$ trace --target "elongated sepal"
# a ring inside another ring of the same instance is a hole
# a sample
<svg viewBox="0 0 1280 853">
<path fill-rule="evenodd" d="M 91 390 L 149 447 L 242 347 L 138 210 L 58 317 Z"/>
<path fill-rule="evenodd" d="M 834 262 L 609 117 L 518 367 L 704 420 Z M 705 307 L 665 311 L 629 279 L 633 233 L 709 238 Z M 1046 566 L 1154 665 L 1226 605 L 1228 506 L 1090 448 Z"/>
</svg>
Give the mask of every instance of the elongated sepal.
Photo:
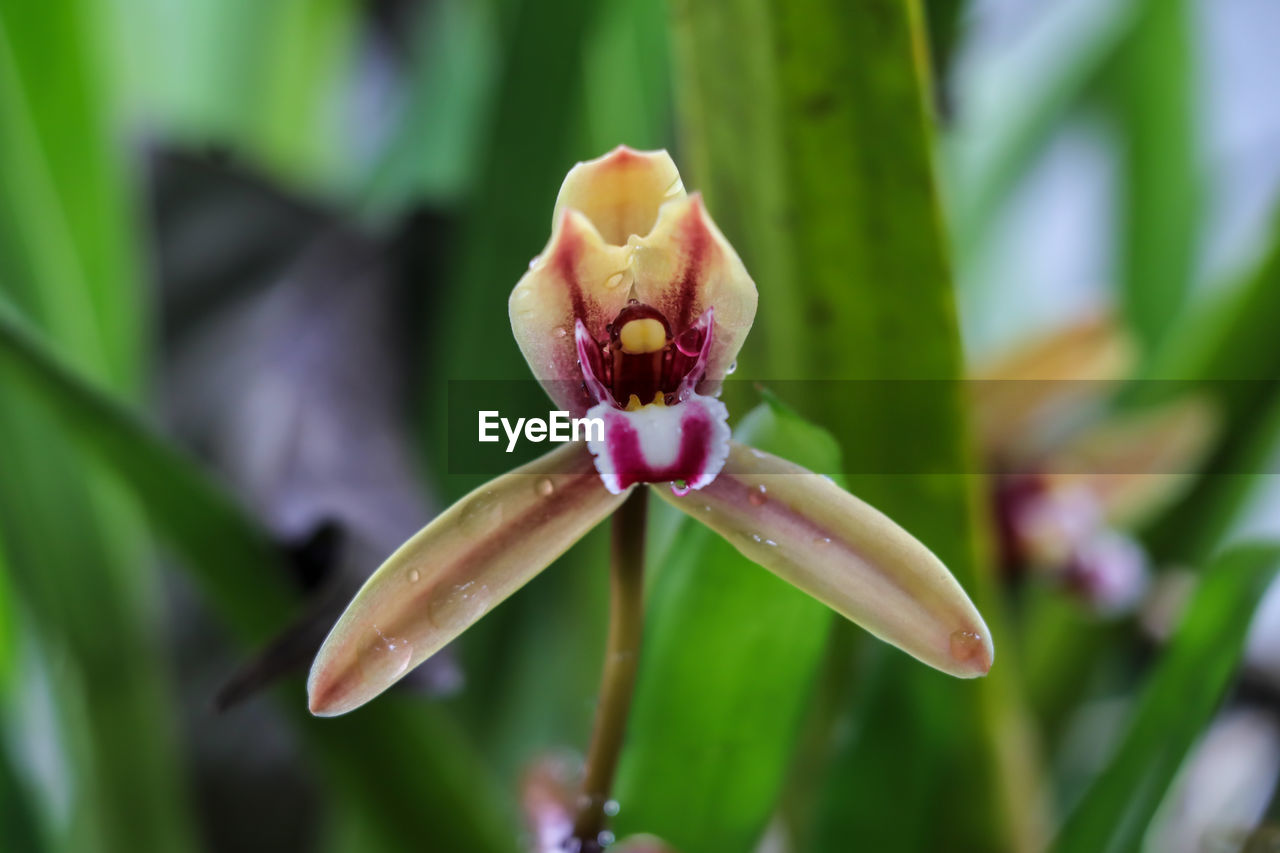
<svg viewBox="0 0 1280 853">
<path fill-rule="evenodd" d="M 1002 459 L 1015 458 L 1040 451 L 1041 433 L 1052 432 L 1056 423 L 1113 396 L 1116 382 L 1129 375 L 1135 360 L 1133 343 L 1112 318 L 1106 315 L 1089 318 L 1064 327 L 975 369 L 970 378 L 978 434 L 986 455 Z"/>
<path fill-rule="evenodd" d="M 657 489 L 663 498 L 724 536 L 746 557 L 823 602 L 878 637 L 935 668 L 958 677 L 979 677 L 989 670 L 995 653 L 985 622 L 958 583 L 927 548 L 882 513 L 843 490 L 828 479 L 770 454 L 732 441 L 727 462 L 713 484 L 682 497 Z"/>
<path fill-rule="evenodd" d="M 327 717 L 348 712 L 378 695 L 531 579 L 625 500 L 605 489 L 584 446 L 571 443 L 480 487 L 453 505 L 397 550 L 367 581 L 328 636 L 314 663 L 307 683 L 311 713 Z"/>
<path fill-rule="evenodd" d="M 1163 404 L 1112 418 L 1075 436 L 1071 442 L 1047 455 L 1042 464 L 1046 472 L 1045 478 L 1052 489 L 1083 489 L 1093 496 L 1109 524 L 1135 527 L 1149 520 L 1180 495 L 1202 464 L 1218 435 L 1220 416 L 1210 401 L 1196 396 L 1189 396 Z"/>
</svg>

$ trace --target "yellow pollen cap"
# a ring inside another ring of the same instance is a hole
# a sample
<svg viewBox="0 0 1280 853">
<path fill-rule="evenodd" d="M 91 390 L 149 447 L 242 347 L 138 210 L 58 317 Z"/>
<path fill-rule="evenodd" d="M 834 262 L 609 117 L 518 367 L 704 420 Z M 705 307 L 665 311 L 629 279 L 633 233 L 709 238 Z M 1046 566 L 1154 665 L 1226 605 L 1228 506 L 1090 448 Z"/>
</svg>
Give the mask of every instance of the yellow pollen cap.
<svg viewBox="0 0 1280 853">
<path fill-rule="evenodd" d="M 662 349 L 667 343 L 665 330 L 663 324 L 659 320 L 652 318 L 642 318 L 629 321 L 619 330 L 619 342 L 623 351 L 629 354 L 640 354 L 656 352 Z"/>
</svg>

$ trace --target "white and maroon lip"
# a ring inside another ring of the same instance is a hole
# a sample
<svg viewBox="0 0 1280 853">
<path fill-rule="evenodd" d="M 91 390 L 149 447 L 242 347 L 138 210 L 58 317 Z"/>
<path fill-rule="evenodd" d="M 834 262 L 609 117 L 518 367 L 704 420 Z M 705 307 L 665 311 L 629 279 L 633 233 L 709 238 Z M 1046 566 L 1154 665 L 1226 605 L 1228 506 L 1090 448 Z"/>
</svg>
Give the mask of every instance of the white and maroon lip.
<svg viewBox="0 0 1280 853">
<path fill-rule="evenodd" d="M 604 423 L 604 437 L 587 442 L 606 488 L 617 495 L 636 483 L 670 482 L 676 495 L 711 484 L 725 462 L 730 436 L 727 408 L 718 400 L 693 391 L 704 374 L 715 334 L 714 309 L 708 308 L 696 321 L 675 333 L 668 318 L 654 307 L 633 301 L 607 326 L 608 340 L 593 340 L 584 323 L 578 321 L 575 337 L 584 384 L 597 403 L 586 414 Z M 654 330 L 653 346 L 642 351 L 628 350 L 622 338 L 630 323 L 644 323 Z M 656 340 L 660 328 L 661 346 Z"/>
<path fill-rule="evenodd" d="M 635 484 L 670 482 L 676 496 L 710 485 L 723 467 L 728 454 L 731 431 L 727 423 L 728 411 L 722 402 L 713 398 L 692 394 L 674 406 L 649 405 L 628 413 L 603 402 L 587 412 L 587 417 L 600 417 L 604 423 L 604 440 L 590 440 L 588 446 L 605 487 L 612 493 L 619 495 Z"/>
</svg>

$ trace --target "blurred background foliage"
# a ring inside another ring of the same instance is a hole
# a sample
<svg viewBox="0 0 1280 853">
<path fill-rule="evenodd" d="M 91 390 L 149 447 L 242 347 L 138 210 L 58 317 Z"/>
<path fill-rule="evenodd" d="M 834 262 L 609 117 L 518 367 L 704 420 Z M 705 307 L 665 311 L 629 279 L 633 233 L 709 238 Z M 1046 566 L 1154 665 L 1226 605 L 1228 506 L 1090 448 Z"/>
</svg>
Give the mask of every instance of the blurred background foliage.
<svg viewBox="0 0 1280 853">
<path fill-rule="evenodd" d="M 449 470 L 444 408 L 449 380 L 525 377 L 504 311 L 507 292 L 548 237 L 551 202 L 567 168 L 616 146 L 668 147 L 758 281 L 762 310 L 739 373 L 774 389 L 731 388 L 740 435 L 818 470 L 847 471 L 843 484 L 891 514 L 941 556 L 979 604 L 995 634 L 998 662 L 983 682 L 953 682 L 882 646 L 744 560 L 721 541 L 655 507 L 650 530 L 648 638 L 618 788 L 616 834 L 653 833 L 682 851 L 1201 851 L 1269 849 L 1280 760 L 1280 595 L 1264 595 L 1279 564 L 1280 352 L 1280 233 L 1272 213 L 1280 186 L 1280 108 L 1272 94 L 1280 13 L 1268 0 L 726 0 L 276 0 L 6 0 L 0 13 L 0 847 L 18 851 L 372 850 L 509 851 L 535 844 L 521 811 L 545 755 L 580 755 L 590 729 L 606 624 L 606 544 L 599 530 L 393 693 L 341 720 L 308 718 L 300 682 L 311 652 L 355 586 L 405 536 L 478 480 Z M 1038 426 L 960 383 L 965 376 L 1025 380 L 1037 411 L 1068 395 L 1078 408 Z M 1046 561 L 1026 516 L 1075 530 L 1057 496 L 1082 494 L 1105 522 Z M 1105 451 L 1114 475 L 1045 491 L 1056 460 Z M 1144 495 L 1139 521 L 1117 497 Z"/>
</svg>

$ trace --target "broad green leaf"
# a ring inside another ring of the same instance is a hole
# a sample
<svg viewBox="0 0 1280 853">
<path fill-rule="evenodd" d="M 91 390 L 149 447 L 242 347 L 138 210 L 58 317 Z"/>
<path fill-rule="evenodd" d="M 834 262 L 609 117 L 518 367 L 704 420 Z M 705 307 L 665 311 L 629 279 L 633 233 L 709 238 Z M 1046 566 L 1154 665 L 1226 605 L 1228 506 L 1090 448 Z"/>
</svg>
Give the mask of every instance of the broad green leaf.
<svg viewBox="0 0 1280 853">
<path fill-rule="evenodd" d="M 81 381 L 53 357 L 12 308 L 0 303 L 0 374 L 4 388 L 22 391 L 22 400 L 38 401 L 89 454 L 119 477 L 146 512 L 155 530 L 178 554 L 222 616 L 246 639 L 260 643 L 284 625 L 294 606 L 284 584 L 284 574 L 263 533 L 182 454 L 161 441 L 125 409 Z M 439 839 L 446 848 L 498 852 L 510 848 L 514 835 L 504 819 L 503 799 L 478 767 L 476 758 L 440 711 L 400 697 L 388 697 L 345 722 L 312 719 L 306 712 L 305 692 L 297 680 L 279 693 L 287 710 L 330 770 L 329 780 L 344 795 L 360 805 L 398 847 L 410 847 L 427 837 Z M 6 391 L 4 401 L 12 401 L 13 391 Z"/>
<path fill-rule="evenodd" d="M 617 786 L 619 834 L 650 831 L 680 849 L 711 852 L 753 851 L 777 803 L 798 734 L 798 727 L 813 687 L 833 615 L 825 606 L 747 560 L 731 544 L 701 524 L 686 521 L 681 528 L 650 591 L 636 694 Z M 777 405 L 762 405 L 748 415 L 735 432 L 735 438 L 820 471 L 839 470 L 839 451 L 831 436 Z"/>
<path fill-rule="evenodd" d="M 1163 654 L 1147 682 L 1126 734 L 1108 763 L 1064 825 L 1053 848 L 1058 853 L 1116 853 L 1138 849 L 1148 825 L 1186 755 L 1219 706 L 1237 670 L 1251 618 L 1264 590 L 1280 569 L 1280 545 L 1260 544 L 1238 547 L 1223 554 L 1210 565 L 1169 648 Z"/>
<path fill-rule="evenodd" d="M 686 185 L 705 189 L 709 207 L 759 283 L 761 312 L 743 359 L 743 372 L 822 382 L 793 382 L 778 393 L 838 438 L 853 491 L 895 519 L 939 555 L 975 599 L 996 636 L 997 663 L 984 683 L 956 683 L 886 650 L 881 671 L 860 701 L 856 733 L 836 753 L 815 849 L 835 849 L 856 837 L 878 852 L 935 848 L 998 850 L 1034 843 L 1028 788 L 1017 781 L 1029 772 L 1005 766 L 1034 760 L 1028 751 L 999 746 L 1018 733 L 1009 699 L 1016 650 L 1002 643 L 998 605 L 978 557 L 976 494 L 963 472 L 972 470 L 958 381 L 963 373 L 949 266 L 931 160 L 933 140 L 918 4 L 897 0 L 850 4 L 826 0 L 740 0 L 722 4 L 672 3 L 679 104 L 690 168 Z M 859 472 L 923 470 L 937 474 L 904 476 Z M 916 782 L 906 788 L 884 782 L 909 773 Z M 947 786 L 955 779 L 964 779 L 962 796 Z"/>
</svg>

